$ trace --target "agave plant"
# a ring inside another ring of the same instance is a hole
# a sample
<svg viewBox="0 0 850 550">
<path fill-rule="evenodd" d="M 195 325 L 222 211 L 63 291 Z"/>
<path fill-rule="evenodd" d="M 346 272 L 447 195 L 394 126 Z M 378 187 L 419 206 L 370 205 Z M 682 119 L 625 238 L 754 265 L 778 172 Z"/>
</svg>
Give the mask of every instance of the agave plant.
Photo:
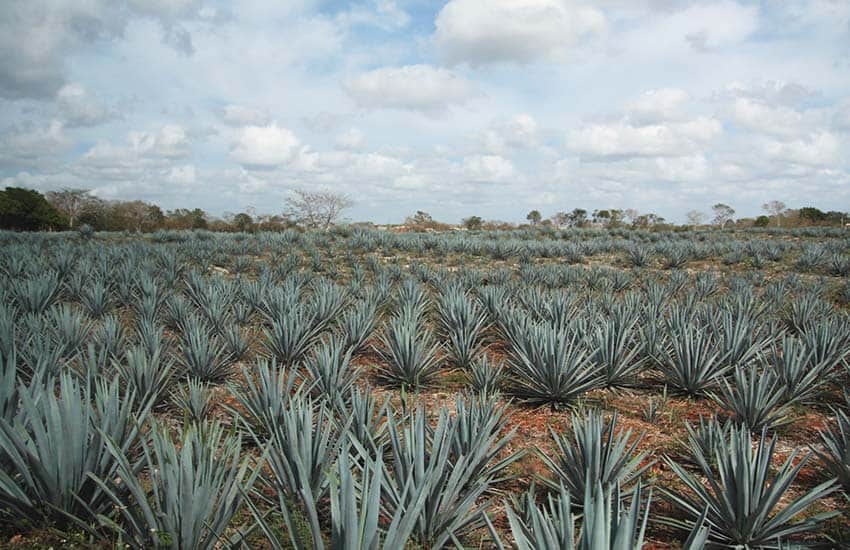
<svg viewBox="0 0 850 550">
<path fill-rule="evenodd" d="M 826 467 L 830 474 L 836 477 L 846 491 L 850 491 L 850 416 L 842 410 L 836 410 L 834 427 L 829 425 L 819 434 L 824 447 L 824 451 L 814 450 Z"/>
<path fill-rule="evenodd" d="M 319 346 L 315 353 L 304 361 L 304 367 L 313 382 L 312 389 L 322 397 L 333 403 L 340 399 L 350 391 L 359 373 L 359 369 L 350 365 L 352 351 L 350 347 L 347 352 L 341 341 L 333 338 L 327 342 Z"/>
<path fill-rule="evenodd" d="M 282 416 L 296 387 L 297 370 L 280 367 L 274 359 L 270 362 L 264 359 L 259 358 L 252 370 L 242 369 L 243 386 L 230 385 L 228 389 L 245 413 L 241 415 L 246 422 L 251 425 L 255 433 L 259 431 L 265 434 L 269 434 Z"/>
<path fill-rule="evenodd" d="M 434 343 L 431 332 L 417 316 L 401 315 L 392 319 L 381 337 L 382 347 L 374 348 L 383 361 L 383 365 L 379 366 L 379 374 L 381 378 L 391 383 L 417 388 L 427 385 L 436 374 L 440 366 L 437 354 L 440 345 Z"/>
<path fill-rule="evenodd" d="M 47 271 L 40 275 L 11 282 L 10 289 L 11 294 L 21 313 L 31 313 L 40 314 L 47 310 L 55 301 L 60 291 L 60 279 L 55 271 Z"/>
<path fill-rule="evenodd" d="M 109 440 L 109 450 L 119 465 L 115 476 L 92 476 L 100 489 L 110 496 L 122 519 L 120 523 L 101 518 L 104 526 L 114 531 L 123 543 L 135 549 L 168 547 L 175 550 L 186 548 L 205 550 L 219 547 L 233 518 L 240 510 L 245 494 L 250 490 L 260 469 L 251 456 L 240 458 L 241 441 L 238 435 L 228 435 L 220 422 L 207 424 L 190 423 L 181 433 L 179 446 L 174 443 L 168 429 L 154 424 L 140 460 L 133 463 L 122 449 Z M 142 470 L 148 475 L 144 482 L 137 474 Z"/>
<path fill-rule="evenodd" d="M 681 330 L 672 332 L 669 347 L 661 353 L 657 361 L 664 378 L 664 383 L 674 390 L 693 396 L 701 395 L 715 386 L 717 377 L 721 376 L 728 370 L 729 366 L 722 366 L 720 362 L 720 353 L 716 350 L 713 340 L 699 326 L 689 322 L 684 324 Z"/>
<path fill-rule="evenodd" d="M 821 389 L 835 379 L 837 373 L 829 361 L 816 361 L 814 352 L 799 339 L 791 336 L 783 335 L 779 348 L 773 348 L 761 356 L 761 362 L 766 370 L 769 369 L 778 379 L 783 391 L 782 402 L 798 402 L 807 403 L 815 400 Z"/>
<path fill-rule="evenodd" d="M 366 300 L 361 302 L 344 316 L 341 323 L 341 332 L 345 349 L 351 350 L 352 356 L 356 355 L 366 349 L 366 342 L 374 331 L 377 320 L 377 303 L 373 300 Z"/>
<path fill-rule="evenodd" d="M 506 405 L 499 405 L 492 399 L 486 396 L 473 396 L 468 398 L 458 394 L 455 401 L 456 413 L 452 420 L 452 459 L 456 461 L 463 459 L 466 463 L 473 480 L 487 479 L 490 484 L 503 481 L 502 472 L 512 464 L 523 456 L 522 452 L 510 454 L 501 460 L 496 459 L 507 447 L 516 433 L 516 427 L 503 434 L 509 422 L 509 415 Z"/>
<path fill-rule="evenodd" d="M 202 320 L 193 316 L 186 323 L 179 348 L 179 360 L 189 376 L 205 382 L 220 382 L 227 378 L 231 370 L 231 358 L 227 352 L 225 345 L 216 336 L 211 333 Z"/>
<path fill-rule="evenodd" d="M 265 347 L 271 357 L 275 358 L 283 364 L 288 366 L 292 366 L 303 360 L 313 345 L 318 342 L 324 329 L 324 324 L 316 324 L 313 317 L 306 314 L 300 306 L 295 306 L 279 313 L 271 322 L 271 327 L 263 330 Z"/>
<path fill-rule="evenodd" d="M 734 420 L 738 423 L 747 426 L 752 431 L 759 431 L 763 428 L 772 429 L 789 422 L 790 403 L 784 400 L 784 392 L 781 383 L 771 371 L 760 371 L 754 363 L 747 368 L 735 367 L 732 385 L 725 379 L 721 380 L 719 393 L 710 393 L 711 398 L 723 408 L 732 412 Z"/>
<path fill-rule="evenodd" d="M 473 392 L 483 396 L 495 396 L 501 392 L 501 388 L 506 378 L 506 370 L 504 364 L 500 362 L 496 363 L 492 362 L 486 355 L 482 355 L 479 359 L 472 363 L 468 373 L 469 385 Z"/>
<path fill-rule="evenodd" d="M 443 296 L 438 305 L 438 311 L 441 328 L 440 332 L 446 342 L 446 348 L 451 362 L 454 366 L 465 369 L 469 367 L 484 348 L 483 334 L 487 326 L 487 314 L 482 308 L 468 298 L 462 290 L 456 287 L 450 287 Z"/>
<path fill-rule="evenodd" d="M 387 474 L 381 458 L 366 463 L 358 480 L 354 474 L 355 466 L 351 462 L 347 453 L 342 453 L 333 474 L 330 487 L 330 547 L 335 550 L 389 549 L 406 548 L 417 519 L 425 502 L 426 488 L 422 487 L 414 497 L 414 506 L 396 512 L 387 524 L 381 525 L 383 481 Z M 261 510 L 249 500 L 253 515 L 273 550 L 282 550 L 286 548 L 323 550 L 325 546 L 325 533 L 309 531 L 309 540 L 301 530 L 288 529 L 290 547 L 283 541 L 277 531 L 272 528 Z M 283 493 L 279 493 L 276 504 L 287 525 L 293 525 L 295 515 Z"/>
<path fill-rule="evenodd" d="M 205 420 L 212 408 L 212 389 L 208 384 L 196 379 L 188 378 L 185 384 L 180 386 L 171 393 L 171 399 L 178 409 L 185 414 L 191 422 L 201 423 Z"/>
<path fill-rule="evenodd" d="M 639 356 L 641 350 L 637 344 L 635 325 L 636 319 L 628 320 L 620 318 L 607 320 L 598 326 L 594 335 L 595 352 L 594 361 L 601 369 L 605 377 L 605 387 L 612 388 L 626 386 L 634 383 L 646 359 Z"/>
<path fill-rule="evenodd" d="M 818 500 L 832 493 L 836 489 L 835 480 L 827 481 L 794 498 L 789 498 L 786 494 L 800 471 L 808 461 L 810 454 L 798 460 L 798 451 L 792 452 L 777 471 L 772 464 L 777 438 L 768 438 L 764 430 L 756 447 L 752 446 L 750 430 L 744 427 L 731 429 L 729 438 L 722 440 L 714 450 L 714 466 L 699 446 L 691 446 L 691 453 L 701 472 L 700 476 L 691 473 L 666 456 L 665 461 L 688 489 L 687 493 L 662 489 L 669 502 L 689 519 L 664 518 L 664 523 L 691 532 L 702 517 L 710 529 L 708 540 L 714 544 L 747 548 L 770 547 L 779 540 L 814 531 L 828 518 L 835 516 L 837 512 L 820 513 L 795 521 L 797 517 Z"/>
<path fill-rule="evenodd" d="M 135 346 L 125 351 L 125 358 L 123 362 L 113 361 L 113 365 L 125 385 L 133 391 L 137 406 L 141 408 L 149 407 L 154 408 L 160 404 L 171 381 L 172 371 L 172 363 L 162 358 L 159 353 L 150 356 L 143 347 Z"/>
<path fill-rule="evenodd" d="M 484 511 L 490 504 L 479 500 L 491 487 L 495 473 L 488 468 L 482 470 L 474 467 L 480 460 L 482 449 L 468 455 L 454 456 L 453 449 L 458 424 L 450 420 L 447 409 L 442 407 L 435 428 L 430 426 L 424 408 L 414 409 L 399 422 L 392 413 L 387 417 L 387 431 L 389 439 L 389 458 L 392 466 L 385 493 L 387 510 L 393 514 L 400 514 L 419 506 L 420 493 L 425 492 L 425 503 L 418 515 L 414 532 L 416 541 L 425 547 L 439 548 L 472 530 L 484 526 Z"/>
<path fill-rule="evenodd" d="M 626 486 L 635 481 L 653 462 L 642 464 L 649 454 L 645 452 L 635 452 L 644 434 L 639 435 L 632 440 L 632 430 L 617 430 L 617 413 L 613 414 L 607 423 L 599 411 L 590 411 L 582 415 L 572 414 L 571 434 L 559 434 L 550 426 L 550 432 L 557 448 L 557 454 L 553 457 L 538 450 L 540 457 L 556 476 L 555 480 L 543 480 L 551 487 L 556 488 L 563 484 L 572 494 L 584 494 L 588 486 L 593 487 L 598 484 L 606 490 L 614 486 Z"/>
<path fill-rule="evenodd" d="M 82 385 L 66 372 L 59 378 L 58 393 L 54 393 L 53 385 L 35 384 L 18 392 L 19 409 L 13 418 L 0 418 L 0 495 L 0 505 L 10 511 L 12 523 L 46 526 L 53 524 L 62 529 L 73 527 L 86 528 L 100 514 L 109 514 L 111 507 L 110 494 L 94 481 L 93 476 L 110 479 L 120 475 L 120 461 L 111 450 L 124 456 L 133 453 L 138 442 L 139 428 L 147 416 L 147 410 L 133 411 L 133 392 L 121 392 L 119 381 L 95 383 L 92 389 Z M 124 494 L 123 488 L 117 488 L 118 494 Z M 134 476 L 138 468 L 131 471 Z"/>
<path fill-rule="evenodd" d="M 548 404 L 555 408 L 571 404 L 584 393 L 603 384 L 603 377 L 593 359 L 593 355 L 586 352 L 581 345 L 579 336 L 575 334 L 570 338 L 565 330 L 557 330 L 539 325 L 530 325 L 527 332 L 518 334 L 509 359 L 510 371 L 514 385 L 514 392 L 533 403 Z"/>
<path fill-rule="evenodd" d="M 684 424 L 688 433 L 688 442 L 691 448 L 698 448 L 706 459 L 711 463 L 713 463 L 716 452 L 720 445 L 729 438 L 734 423 L 727 421 L 722 424 L 718 421 L 717 417 L 713 416 L 708 420 L 700 415 L 698 423 L 694 426 L 688 423 Z"/>
<path fill-rule="evenodd" d="M 270 429 L 266 454 L 270 475 L 263 478 L 264 485 L 286 498 L 298 504 L 314 535 L 322 533 L 318 507 L 319 500 L 328 493 L 330 480 L 327 473 L 336 461 L 346 441 L 345 430 L 332 421 L 330 410 L 325 402 L 319 402 L 298 393 L 291 398 L 275 424 Z M 293 532 L 293 526 L 285 513 L 288 531 Z M 259 444 L 262 440 L 255 434 L 254 438 Z"/>
<path fill-rule="evenodd" d="M 644 499 L 640 482 L 634 489 L 631 506 L 625 508 L 619 489 L 615 487 L 604 489 L 598 485 L 584 493 L 582 525 L 576 536 L 577 517 L 572 511 L 571 494 L 561 485 L 557 496 L 549 495 L 546 505 L 538 507 L 534 486 L 524 495 L 524 502 L 518 504 L 524 508 L 524 513 L 518 513 L 510 503 L 505 503 L 506 512 L 517 549 L 523 550 L 637 550 L 643 547 L 644 532 L 648 521 L 652 491 Z M 696 550 L 699 546 L 685 545 L 685 550 Z M 493 532 L 498 548 L 505 548 Z"/>
</svg>

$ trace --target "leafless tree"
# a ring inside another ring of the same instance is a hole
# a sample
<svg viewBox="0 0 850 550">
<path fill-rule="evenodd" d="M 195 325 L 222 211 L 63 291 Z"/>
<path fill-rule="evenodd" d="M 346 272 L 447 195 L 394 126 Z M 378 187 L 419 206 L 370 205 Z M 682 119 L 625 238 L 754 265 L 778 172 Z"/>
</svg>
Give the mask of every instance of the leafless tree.
<svg viewBox="0 0 850 550">
<path fill-rule="evenodd" d="M 723 203 L 718 203 L 713 205 L 712 209 L 715 215 L 713 220 L 714 224 L 724 227 L 729 221 L 731 221 L 735 214 L 735 210 L 731 207 Z"/>
<path fill-rule="evenodd" d="M 311 228 L 319 228 L 326 230 L 333 224 L 338 221 L 344 211 L 355 204 L 347 195 L 326 190 L 310 191 L 303 189 L 296 189 L 293 196 L 286 200 L 285 214 L 297 222 Z"/>
<path fill-rule="evenodd" d="M 768 213 L 771 216 L 775 217 L 777 222 L 777 226 L 781 227 L 781 221 L 782 215 L 786 209 L 786 205 L 782 202 L 777 200 L 773 200 L 769 202 L 762 205 L 762 209 Z"/>
<path fill-rule="evenodd" d="M 80 216 L 100 203 L 99 199 L 91 195 L 89 190 L 83 189 L 78 189 L 67 188 L 57 191 L 51 191 L 46 194 L 46 198 L 55 208 L 61 212 L 68 218 L 69 228 L 73 229 Z"/>
<path fill-rule="evenodd" d="M 638 218 L 639 214 L 638 210 L 632 208 L 628 208 L 623 211 L 623 216 L 626 221 L 630 223 L 634 223 L 634 221 Z"/>
<path fill-rule="evenodd" d="M 699 226 L 704 222 L 706 217 L 704 213 L 696 210 L 688 211 L 686 215 L 689 226 Z"/>
</svg>

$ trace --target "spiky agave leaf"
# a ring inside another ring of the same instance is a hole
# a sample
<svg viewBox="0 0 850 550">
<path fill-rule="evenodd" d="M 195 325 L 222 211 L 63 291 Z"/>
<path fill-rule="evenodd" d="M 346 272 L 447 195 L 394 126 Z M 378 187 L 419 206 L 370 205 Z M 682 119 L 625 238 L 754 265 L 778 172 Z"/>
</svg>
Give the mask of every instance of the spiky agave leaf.
<svg viewBox="0 0 850 550">
<path fill-rule="evenodd" d="M 256 431 L 268 435 L 282 417 L 296 387 L 297 377 L 297 370 L 279 366 L 275 358 L 270 362 L 260 357 L 252 369 L 242 368 L 242 375 L 243 383 L 239 386 L 232 383 L 228 386 L 230 392 L 245 412 L 240 414 L 247 423 Z M 306 391 L 303 385 L 298 391 Z"/>
<path fill-rule="evenodd" d="M 188 423 L 179 436 L 179 446 L 172 441 L 170 430 L 154 423 L 139 460 L 133 463 L 114 441 L 108 439 L 110 452 L 119 465 L 116 476 L 92 476 L 103 491 L 108 494 L 119 512 L 122 522 L 117 523 L 101 515 L 101 524 L 114 530 L 124 543 L 135 549 L 166 547 L 211 550 L 218 547 L 232 519 L 241 508 L 243 497 L 253 485 L 260 468 L 251 455 L 240 459 L 241 441 L 238 435 L 227 434 L 219 422 L 205 424 Z M 143 469 L 147 475 L 145 482 L 136 474 Z"/>
<path fill-rule="evenodd" d="M 795 402 L 808 403 L 815 399 L 822 387 L 830 383 L 836 376 L 836 371 L 829 361 L 816 361 L 814 352 L 799 339 L 791 336 L 783 335 L 779 347 L 771 349 L 760 357 L 761 362 L 765 370 L 769 369 L 777 378 L 782 387 L 785 402 Z"/>
<path fill-rule="evenodd" d="M 610 421 L 606 421 L 602 413 L 594 410 L 573 414 L 570 433 L 560 434 L 550 427 L 550 433 L 557 447 L 557 452 L 554 456 L 538 451 L 543 461 L 556 476 L 554 480 L 543 480 L 546 484 L 555 489 L 563 484 L 572 494 L 584 494 L 589 483 L 591 487 L 598 483 L 606 490 L 614 486 L 628 486 L 653 464 L 651 460 L 641 466 L 648 456 L 648 452 L 637 452 L 643 433 L 632 439 L 632 430 L 617 430 L 617 412 L 613 413 Z"/>
<path fill-rule="evenodd" d="M 423 323 L 419 317 L 412 315 L 401 315 L 392 319 L 381 337 L 382 346 L 375 349 L 384 361 L 378 368 L 380 377 L 390 383 L 417 388 L 427 385 L 436 374 L 440 366 L 437 354 L 440 345 L 435 343 L 431 331 Z"/>
<path fill-rule="evenodd" d="M 185 370 L 187 375 L 205 382 L 220 382 L 226 379 L 231 370 L 231 358 L 223 344 L 198 317 L 193 316 L 187 319 L 178 349 L 178 360 Z"/>
<path fill-rule="evenodd" d="M 549 495 L 547 504 L 541 507 L 537 504 L 533 486 L 525 495 L 524 514 L 517 513 L 509 503 L 505 502 L 506 512 L 518 550 L 638 550 L 643 547 L 645 529 L 648 522 L 652 491 L 644 499 L 639 481 L 633 492 L 631 505 L 626 508 L 617 486 L 604 489 L 598 484 L 594 487 L 589 486 L 584 494 L 583 507 L 584 512 L 582 525 L 576 537 L 577 516 L 573 513 L 570 493 L 561 485 L 557 496 Z"/>
<path fill-rule="evenodd" d="M 473 392 L 483 396 L 495 396 L 500 393 L 502 385 L 506 378 L 507 373 L 504 364 L 500 362 L 496 363 L 492 362 L 486 355 L 481 355 L 470 367 L 468 374 L 469 384 Z"/>
<path fill-rule="evenodd" d="M 570 338 L 566 330 L 557 330 L 543 325 L 529 325 L 527 331 L 517 334 L 509 359 L 510 373 L 516 394 L 533 403 L 548 404 L 555 408 L 572 404 L 579 396 L 602 385 L 603 377 L 598 367 L 593 361 L 593 356 L 584 349 L 577 333 Z"/>
<path fill-rule="evenodd" d="M 212 408 L 212 388 L 207 384 L 199 380 L 192 378 L 188 378 L 185 383 L 180 385 L 171 394 L 171 400 L 184 415 L 192 422 L 200 423 L 204 421 Z"/>
<path fill-rule="evenodd" d="M 440 325 L 440 334 L 446 342 L 446 347 L 451 363 L 455 366 L 461 368 L 468 368 L 484 348 L 483 335 L 488 325 L 486 312 L 473 301 L 468 298 L 466 294 L 461 288 L 453 286 L 448 288 L 441 298 L 438 304 L 438 313 Z"/>
<path fill-rule="evenodd" d="M 340 399 L 350 391 L 359 373 L 359 369 L 350 365 L 351 359 L 351 349 L 346 350 L 340 340 L 333 338 L 318 347 L 313 355 L 309 356 L 304 362 L 304 367 L 313 382 L 312 388 L 318 395 L 332 403 Z"/>
<path fill-rule="evenodd" d="M 747 426 L 752 431 L 759 431 L 763 428 L 771 429 L 789 422 L 790 403 L 784 400 L 783 386 L 771 371 L 760 371 L 753 363 L 748 368 L 736 367 L 732 379 L 732 383 L 725 379 L 721 380 L 719 393 L 709 393 L 710 397 L 725 409 L 732 412 L 737 423 Z"/>
<path fill-rule="evenodd" d="M 824 447 L 823 451 L 815 449 L 817 455 L 826 467 L 830 474 L 836 477 L 846 491 L 850 491 L 850 416 L 842 410 L 835 410 L 835 422 L 819 432 Z"/>
<path fill-rule="evenodd" d="M 717 377 L 721 376 L 730 368 L 721 364 L 720 355 L 711 337 L 699 326 L 691 322 L 685 322 L 680 331 L 674 331 L 671 336 L 669 348 L 662 352 L 658 360 L 658 364 L 663 374 L 665 384 L 677 391 L 694 396 L 702 395 L 716 385 Z"/>
<path fill-rule="evenodd" d="M 638 374 L 646 361 L 646 357 L 640 357 L 640 348 L 637 343 L 635 326 L 637 318 L 628 319 L 622 314 L 619 318 L 606 319 L 601 325 L 596 327 L 594 342 L 596 351 L 594 357 L 594 361 L 601 369 L 605 377 L 605 385 L 609 388 L 627 386 L 634 383 Z"/>
<path fill-rule="evenodd" d="M 490 489 L 493 478 L 486 470 L 477 475 L 472 467 L 475 460 L 462 456 L 452 459 L 452 443 L 457 425 L 450 420 L 447 409 L 442 407 L 435 428 L 430 427 L 424 408 L 414 409 L 400 421 L 392 414 L 388 414 L 389 455 L 392 466 L 386 489 L 386 505 L 391 514 L 397 514 L 414 507 L 421 490 L 427 493 L 424 506 L 418 516 L 415 537 L 420 544 L 430 548 L 441 548 L 451 540 L 484 525 L 483 513 L 489 505 L 478 501 Z"/>
<path fill-rule="evenodd" d="M 701 476 L 690 473 L 667 456 L 665 461 L 688 489 L 687 493 L 662 489 L 667 499 L 690 519 L 663 518 L 665 524 L 691 531 L 705 512 L 705 523 L 711 531 L 707 539 L 712 543 L 729 546 L 750 547 L 769 546 L 779 540 L 818 529 L 823 521 L 833 516 L 838 512 L 817 514 L 798 521 L 792 521 L 818 500 L 832 493 L 837 488 L 834 480 L 827 481 L 794 498 L 788 498 L 786 494 L 811 455 L 798 459 L 799 452 L 793 451 L 776 471 L 772 464 L 776 443 L 776 437 L 769 438 L 764 430 L 754 450 L 750 431 L 745 427 L 731 429 L 730 437 L 715 448 L 714 465 L 698 446 L 691 447 L 691 453 L 701 472 Z M 787 501 L 784 506 L 779 503 L 783 500 Z"/>
<path fill-rule="evenodd" d="M 123 456 L 133 453 L 138 440 L 139 428 L 147 416 L 147 410 L 133 411 L 133 392 L 122 393 L 117 379 L 110 384 L 98 382 L 88 389 L 67 373 L 60 376 L 58 393 L 54 392 L 53 385 L 34 384 L 19 391 L 20 409 L 12 420 L 0 417 L 0 461 L 5 466 L 0 472 L 0 504 L 12 512 L 11 521 L 43 526 L 55 524 L 61 528 L 73 526 L 84 527 L 98 514 L 108 513 L 111 503 L 109 496 L 90 476 L 112 479 L 119 474 L 119 461 L 107 447 L 112 447 Z"/>
<path fill-rule="evenodd" d="M 126 351 L 124 361 L 113 361 L 113 366 L 127 387 L 133 390 L 137 405 L 142 408 L 149 406 L 154 408 L 160 405 L 171 380 L 173 364 L 168 360 L 162 358 L 158 353 L 150 356 L 142 346 L 134 346 Z"/>
</svg>

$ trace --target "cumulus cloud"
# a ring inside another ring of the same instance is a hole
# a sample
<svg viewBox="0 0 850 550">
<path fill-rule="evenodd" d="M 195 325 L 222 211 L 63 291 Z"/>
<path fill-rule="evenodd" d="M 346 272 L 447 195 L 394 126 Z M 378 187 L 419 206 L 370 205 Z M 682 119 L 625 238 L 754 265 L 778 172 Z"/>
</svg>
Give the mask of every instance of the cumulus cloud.
<svg viewBox="0 0 850 550">
<path fill-rule="evenodd" d="M 680 120 L 686 116 L 685 108 L 691 98 L 685 90 L 674 88 L 663 88 L 646 91 L 626 107 L 630 120 L 638 124 L 650 124 L 674 120 Z"/>
<path fill-rule="evenodd" d="M 484 183 L 503 183 L 508 182 L 517 177 L 516 169 L 511 161 L 498 155 L 477 155 L 464 158 L 462 168 L 464 178 L 469 181 Z"/>
<path fill-rule="evenodd" d="M 451 105 L 465 102 L 475 94 L 473 84 L 450 70 L 426 65 L 408 65 L 410 66 L 379 68 L 356 76 L 347 80 L 344 84 L 346 91 L 359 105 L 369 108 L 385 108 L 406 109 L 422 111 L 443 111 Z"/>
<path fill-rule="evenodd" d="M 823 131 L 812 134 L 806 138 L 789 141 L 769 141 L 764 148 L 765 154 L 770 158 L 788 162 L 814 166 L 826 167 L 832 165 L 838 161 L 841 146 L 838 137 L 831 132 Z"/>
<path fill-rule="evenodd" d="M 754 131 L 785 138 L 791 138 L 799 136 L 804 129 L 804 118 L 802 113 L 788 107 L 771 105 L 765 101 L 753 98 L 739 97 L 734 100 L 732 107 L 732 113 L 733 119 L 738 126 Z"/>
<path fill-rule="evenodd" d="M 534 117 L 526 113 L 521 113 L 506 121 L 497 122 L 482 133 L 481 140 L 483 147 L 488 151 L 499 154 L 507 154 L 513 149 L 522 149 L 536 147 L 539 141 L 539 127 Z"/>
<path fill-rule="evenodd" d="M 56 102 L 60 113 L 67 126 L 72 127 L 80 126 L 89 127 L 96 126 L 112 119 L 115 115 L 96 98 L 91 95 L 85 87 L 77 83 L 64 85 L 57 94 Z"/>
<path fill-rule="evenodd" d="M 37 126 L 30 124 L 20 127 L 15 127 L 0 136 L 0 164 L 8 166 L 41 166 L 47 164 L 70 147 L 72 142 L 65 132 L 64 126 L 61 121 L 54 119 L 45 126 Z"/>
<path fill-rule="evenodd" d="M 435 23 L 436 30 L 434 40 L 443 58 L 450 64 L 466 63 L 477 65 L 499 62 L 511 62 L 526 63 L 542 59 L 564 60 L 582 37 L 603 32 L 606 28 L 606 18 L 600 10 L 569 0 L 450 0 L 438 14 Z"/>
<path fill-rule="evenodd" d="M 160 22 L 163 28 L 163 41 L 181 51 L 192 53 L 191 36 L 181 25 L 181 21 L 197 16 L 200 1 L 195 0 L 155 1 L 130 0 L 128 4 L 107 0 L 4 0 L 0 5 L 0 97 L 13 98 L 29 97 L 42 98 L 53 96 L 65 82 L 65 61 L 70 54 L 96 43 L 110 41 L 122 36 L 129 21 L 136 16 L 149 16 Z"/>
<path fill-rule="evenodd" d="M 698 117 L 692 120 L 674 123 L 665 123 L 637 126 L 625 121 L 609 124 L 592 124 L 568 133 L 568 144 L 570 149 L 582 155 L 595 157 L 644 156 L 672 157 L 689 155 L 699 152 L 722 132 L 722 125 L 718 120 L 708 117 Z"/>
<path fill-rule="evenodd" d="M 289 163 L 295 159 L 301 149 L 300 142 L 293 132 L 286 128 L 280 127 L 275 123 L 266 126 L 247 126 L 240 131 L 236 141 L 231 148 L 230 157 L 237 162 L 248 167 L 270 168 Z"/>
<path fill-rule="evenodd" d="M 233 104 L 224 107 L 221 113 L 222 119 L 227 125 L 236 126 L 262 126 L 266 125 L 270 122 L 271 118 L 267 112 L 263 110 L 243 105 Z"/>
<path fill-rule="evenodd" d="M 356 26 L 361 25 L 377 27 L 386 31 L 393 31 L 407 27 L 411 20 L 410 15 L 393 0 L 372 0 L 368 3 L 352 5 L 348 10 L 338 14 L 336 18 L 343 26 Z"/>
<path fill-rule="evenodd" d="M 354 151 L 362 148 L 365 141 L 365 134 L 357 128 L 351 128 L 338 136 L 335 141 L 335 144 L 338 149 Z"/>
</svg>

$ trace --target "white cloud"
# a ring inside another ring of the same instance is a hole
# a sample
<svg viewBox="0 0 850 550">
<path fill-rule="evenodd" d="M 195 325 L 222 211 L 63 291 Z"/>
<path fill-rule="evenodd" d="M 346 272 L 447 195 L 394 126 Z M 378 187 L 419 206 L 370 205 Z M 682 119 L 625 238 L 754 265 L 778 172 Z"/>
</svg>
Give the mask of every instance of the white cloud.
<svg viewBox="0 0 850 550">
<path fill-rule="evenodd" d="M 830 132 L 822 131 L 802 139 L 784 142 L 778 141 L 769 141 L 764 148 L 764 152 L 768 157 L 786 162 L 815 166 L 829 166 L 839 161 L 841 145 L 837 136 Z"/>
<path fill-rule="evenodd" d="M 227 124 L 233 126 L 262 126 L 266 125 L 270 122 L 271 118 L 267 112 L 263 110 L 242 105 L 231 104 L 224 107 L 222 114 L 222 120 Z"/>
<path fill-rule="evenodd" d="M 733 119 L 738 126 L 757 132 L 785 138 L 791 138 L 799 136 L 803 129 L 804 124 L 803 115 L 794 109 L 782 106 L 773 106 L 762 100 L 744 97 L 735 98 L 732 108 Z"/>
<path fill-rule="evenodd" d="M 477 155 L 464 158 L 462 167 L 463 173 L 463 177 L 469 181 L 487 183 L 503 183 L 508 182 L 517 177 L 516 169 L 511 161 L 503 157 L 496 155 Z"/>
<path fill-rule="evenodd" d="M 72 145 L 72 141 L 65 132 L 63 123 L 55 118 L 45 127 L 29 125 L 22 127 L 14 128 L 0 137 L 0 164 L 4 165 L 25 166 L 38 166 L 44 164 L 48 164 Z"/>
<path fill-rule="evenodd" d="M 135 134 L 130 140 L 138 140 L 137 147 L 145 152 L 145 154 L 173 159 L 185 157 L 190 153 L 189 149 L 190 143 L 185 130 L 181 125 L 175 124 L 169 124 L 162 127 L 156 135 L 148 134 Z"/>
<path fill-rule="evenodd" d="M 346 81 L 344 85 L 346 90 L 359 105 L 370 108 L 392 108 L 425 111 L 442 111 L 451 105 L 465 102 L 474 95 L 473 84 L 449 70 L 428 65 L 409 65 L 396 68 L 382 68 L 363 73 Z"/>
<path fill-rule="evenodd" d="M 582 37 L 603 32 L 606 27 L 605 17 L 600 10 L 569 0 L 450 0 L 440 11 L 435 21 L 436 31 L 434 39 L 438 49 L 445 60 L 451 64 L 466 63 L 477 65 L 499 62 L 513 62 L 526 63 L 542 59 L 553 60 L 564 60 Z"/>
<path fill-rule="evenodd" d="M 685 90 L 674 88 L 662 88 L 645 92 L 635 100 L 629 103 L 627 110 L 631 121 L 642 125 L 674 120 L 680 120 L 686 116 L 685 107 L 691 98 Z"/>
<path fill-rule="evenodd" d="M 230 152 L 230 158 L 243 165 L 254 167 L 274 167 L 292 162 L 300 152 L 300 140 L 289 130 L 274 123 L 267 126 L 248 126 L 242 129 Z"/>
<path fill-rule="evenodd" d="M 688 121 L 676 123 L 664 123 L 639 126 L 632 125 L 626 121 L 610 124 L 592 124 L 569 133 L 568 142 L 570 149 L 582 155 L 603 157 L 612 156 L 684 156 L 702 151 L 716 137 L 722 132 L 722 125 L 718 120 L 707 117 L 698 117 Z"/>
<path fill-rule="evenodd" d="M 197 180 L 197 176 L 196 167 L 191 164 L 180 166 L 172 166 L 165 179 L 169 183 L 180 185 L 189 185 L 194 184 Z"/>
<path fill-rule="evenodd" d="M 520 149 L 536 147 L 539 142 L 539 127 L 534 117 L 526 113 L 516 115 L 507 121 L 498 122 L 483 132 L 480 139 L 483 146 L 487 151 L 501 155 L 508 154 L 511 149 Z"/>
<path fill-rule="evenodd" d="M 57 106 L 66 124 L 71 127 L 78 126 L 84 126 L 89 127 L 98 125 L 108 121 L 113 118 L 114 114 L 89 93 L 81 84 L 76 83 L 63 86 L 57 94 Z"/>
<path fill-rule="evenodd" d="M 365 142 L 365 134 L 357 128 L 351 128 L 338 136 L 335 141 L 335 144 L 338 149 L 354 151 L 361 149 Z"/>
<path fill-rule="evenodd" d="M 372 0 L 366 4 L 359 4 L 351 7 L 337 16 L 337 21 L 346 26 L 355 26 L 359 25 L 374 26 L 386 31 L 393 31 L 407 27 L 411 20 L 410 15 L 393 0 Z"/>
</svg>

